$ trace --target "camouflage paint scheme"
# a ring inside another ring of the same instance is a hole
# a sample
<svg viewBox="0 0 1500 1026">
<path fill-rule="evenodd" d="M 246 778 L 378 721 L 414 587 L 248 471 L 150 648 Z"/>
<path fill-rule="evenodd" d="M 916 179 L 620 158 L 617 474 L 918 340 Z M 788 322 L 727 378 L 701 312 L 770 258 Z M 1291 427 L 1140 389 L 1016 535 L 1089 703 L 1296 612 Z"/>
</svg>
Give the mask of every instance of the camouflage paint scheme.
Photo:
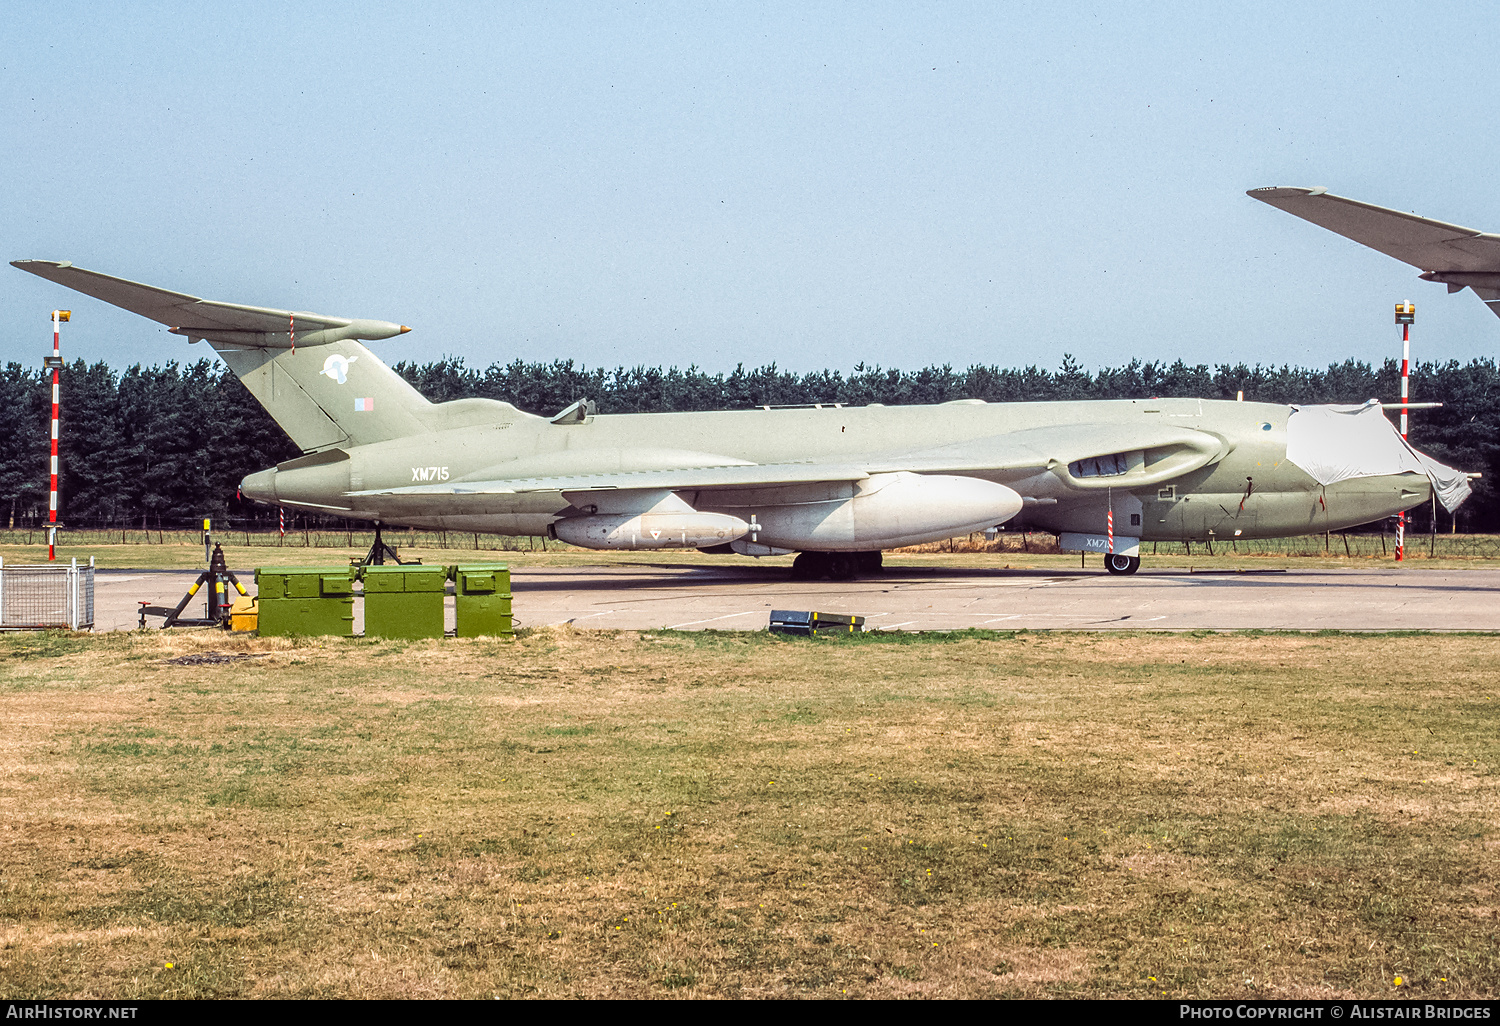
<svg viewBox="0 0 1500 1026">
<path fill-rule="evenodd" d="M 561 518 L 588 515 L 618 496 L 672 494 L 701 512 L 727 514 L 753 523 L 758 510 L 837 509 L 878 481 L 916 488 L 936 474 L 963 481 L 1003 484 L 1019 498 L 1003 514 L 1030 528 L 1102 536 L 1112 510 L 1116 537 L 1149 541 L 1297 535 L 1363 524 L 1429 501 L 1431 484 L 1419 473 L 1359 478 L 1324 487 L 1286 459 L 1287 405 L 1188 398 L 1005 404 L 968 400 L 927 406 L 770 408 L 716 412 L 598 415 L 583 401 L 550 418 L 528 414 L 505 402 L 475 398 L 432 405 L 358 341 L 391 338 L 409 329 L 398 324 L 216 303 L 48 261 L 17 261 L 14 266 L 161 322 L 190 340 L 207 339 L 306 455 L 245 478 L 243 493 L 260 501 L 393 525 L 513 534 L 542 534 Z M 759 545 L 811 552 L 817 538 L 769 534 Z"/>
</svg>

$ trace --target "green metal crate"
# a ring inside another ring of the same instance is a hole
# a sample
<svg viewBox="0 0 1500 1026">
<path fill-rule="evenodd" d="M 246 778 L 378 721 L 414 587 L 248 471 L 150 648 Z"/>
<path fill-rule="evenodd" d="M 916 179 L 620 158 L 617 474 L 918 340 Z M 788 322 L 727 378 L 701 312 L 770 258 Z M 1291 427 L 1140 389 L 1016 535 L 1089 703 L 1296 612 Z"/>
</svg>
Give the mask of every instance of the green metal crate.
<svg viewBox="0 0 1500 1026">
<path fill-rule="evenodd" d="M 512 599 L 508 564 L 471 564 L 454 566 L 455 591 L 456 632 L 458 637 L 480 637 L 484 636 L 513 637 Z"/>
<path fill-rule="evenodd" d="M 290 568 L 257 568 L 255 573 L 258 611 L 258 631 L 263 636 L 310 635 L 352 636 L 354 593 L 350 567 L 318 567 Z"/>
<path fill-rule="evenodd" d="M 414 639 L 443 637 L 444 632 L 444 598 L 447 576 L 444 568 L 429 566 L 366 566 L 362 572 L 364 591 L 365 637 Z"/>
</svg>

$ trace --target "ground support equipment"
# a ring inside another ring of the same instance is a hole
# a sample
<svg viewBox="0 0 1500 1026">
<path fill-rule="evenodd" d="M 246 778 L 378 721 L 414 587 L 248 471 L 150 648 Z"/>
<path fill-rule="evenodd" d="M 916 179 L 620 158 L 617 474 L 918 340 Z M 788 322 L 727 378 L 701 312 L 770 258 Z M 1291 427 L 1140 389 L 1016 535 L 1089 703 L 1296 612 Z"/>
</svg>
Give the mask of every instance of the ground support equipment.
<svg viewBox="0 0 1500 1026">
<path fill-rule="evenodd" d="M 208 569 L 201 573 L 176 607 L 169 609 L 144 602 L 140 603 L 139 628 L 145 629 L 147 615 L 164 616 L 163 629 L 175 626 L 195 626 L 228 627 L 232 601 L 227 593 L 230 585 L 242 596 L 248 594 L 232 572 L 228 570 L 221 546 L 215 543 L 210 557 Z M 207 595 L 206 616 L 201 618 L 183 617 L 182 613 L 197 593 L 205 584 L 211 585 Z"/>
<path fill-rule="evenodd" d="M 258 630 L 262 636 L 305 635 L 353 636 L 354 579 L 351 567 L 261 568 L 256 570 L 258 609 Z"/>
</svg>

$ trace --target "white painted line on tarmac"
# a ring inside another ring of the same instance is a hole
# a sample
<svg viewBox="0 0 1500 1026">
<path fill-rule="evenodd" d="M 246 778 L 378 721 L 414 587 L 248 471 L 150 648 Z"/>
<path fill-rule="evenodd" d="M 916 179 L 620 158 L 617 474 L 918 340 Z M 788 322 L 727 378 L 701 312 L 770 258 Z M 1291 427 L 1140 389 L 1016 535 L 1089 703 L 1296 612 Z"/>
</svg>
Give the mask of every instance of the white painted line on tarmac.
<svg viewBox="0 0 1500 1026">
<path fill-rule="evenodd" d="M 708 623 L 730 618 L 749 615 L 763 615 L 761 611 L 756 610 L 726 614 L 716 617 L 671 625 L 665 629 L 673 630 L 699 624 Z"/>
</svg>

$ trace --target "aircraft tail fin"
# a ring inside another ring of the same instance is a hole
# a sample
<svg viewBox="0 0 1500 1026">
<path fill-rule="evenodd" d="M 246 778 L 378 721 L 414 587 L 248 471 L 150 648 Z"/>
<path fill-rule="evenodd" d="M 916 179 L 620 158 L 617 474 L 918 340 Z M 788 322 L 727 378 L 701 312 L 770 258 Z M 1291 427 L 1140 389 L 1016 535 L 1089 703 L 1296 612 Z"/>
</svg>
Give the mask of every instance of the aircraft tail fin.
<svg viewBox="0 0 1500 1026">
<path fill-rule="evenodd" d="M 65 261 L 13 261 L 13 266 L 161 323 L 191 341 L 206 339 L 298 446 L 306 453 L 346 445 L 362 445 L 426 431 L 434 406 L 358 341 L 390 338 L 411 330 L 396 323 L 333 317 L 312 313 L 216 302 L 78 268 Z"/>
<path fill-rule="evenodd" d="M 281 349 L 238 348 L 210 340 L 215 349 L 261 404 L 304 452 L 383 441 L 429 430 L 426 421 L 432 406 L 421 394 L 358 341 L 340 341 L 311 348 Z"/>
</svg>

